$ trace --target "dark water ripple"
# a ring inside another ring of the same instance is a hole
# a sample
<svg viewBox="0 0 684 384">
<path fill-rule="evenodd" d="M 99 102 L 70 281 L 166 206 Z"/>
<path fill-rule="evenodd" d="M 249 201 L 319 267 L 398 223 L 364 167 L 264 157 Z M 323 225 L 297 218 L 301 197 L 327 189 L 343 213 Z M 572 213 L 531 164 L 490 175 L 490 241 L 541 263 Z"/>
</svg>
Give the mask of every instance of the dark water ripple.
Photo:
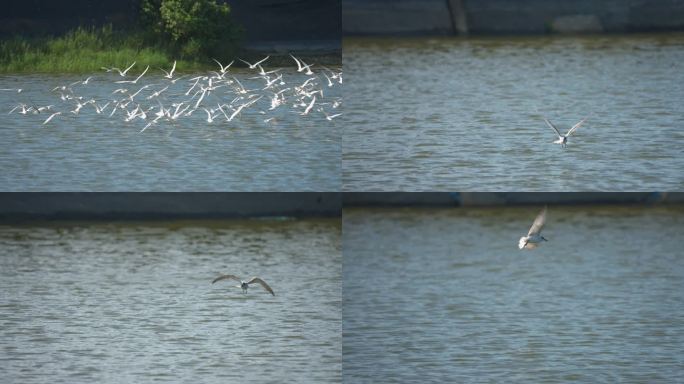
<svg viewBox="0 0 684 384">
<path fill-rule="evenodd" d="M 680 208 L 673 211 L 666 208 L 647 209 L 603 207 L 574 209 L 550 207 L 545 235 L 550 241 L 532 252 L 519 252 L 516 242 L 536 212 L 526 209 L 399 210 L 395 211 L 346 210 L 344 218 L 343 317 L 343 375 L 351 382 L 586 382 L 680 382 L 684 377 L 684 261 L 679 234 L 684 226 L 684 212 Z"/>
<path fill-rule="evenodd" d="M 539 38 L 405 39 L 349 39 L 344 42 L 344 63 L 348 100 L 343 151 L 343 190 L 428 191 L 451 189 L 504 191 L 651 190 L 681 190 L 684 186 L 684 158 L 680 155 L 684 140 L 684 110 L 680 101 L 684 98 L 684 34 L 647 35 Z M 585 116 L 589 116 L 587 124 L 578 130 L 566 151 L 552 144 L 554 132 L 543 123 L 542 115 L 550 119 L 564 131 Z"/>
<path fill-rule="evenodd" d="M 232 381 L 276 382 L 285 380 L 301 382 L 341 382 L 341 257 L 339 225 L 328 220 L 282 223 L 198 223 L 180 226 L 150 225 L 15 227 L 0 227 L 0 370 L 4 382 L 39 383 L 102 382 L 196 382 L 210 383 Z M 244 295 L 229 283 L 212 285 L 211 280 L 220 273 L 234 273 L 245 276 L 260 275 L 275 289 L 276 297 L 256 288 Z"/>
</svg>

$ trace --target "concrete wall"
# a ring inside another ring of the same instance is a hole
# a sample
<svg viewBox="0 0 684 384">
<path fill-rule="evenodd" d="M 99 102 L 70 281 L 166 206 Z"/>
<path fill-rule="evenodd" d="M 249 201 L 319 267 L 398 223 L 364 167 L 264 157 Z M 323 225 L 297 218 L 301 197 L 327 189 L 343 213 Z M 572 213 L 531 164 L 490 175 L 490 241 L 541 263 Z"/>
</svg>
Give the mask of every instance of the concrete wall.
<svg viewBox="0 0 684 384">
<path fill-rule="evenodd" d="M 136 220 L 186 218 L 235 218 L 277 216 L 306 217 L 332 217 L 341 215 L 341 194 L 337 193 L 1 193 L 0 198 L 0 222 L 9 222 L 38 219 L 57 220 Z"/>
<path fill-rule="evenodd" d="M 453 34 L 454 30 L 445 0 L 343 0 L 342 15 L 344 33 L 350 35 L 383 35 L 387 34 L 398 35 L 431 34 L 440 35 Z"/>
<path fill-rule="evenodd" d="M 343 207 L 366 206 L 469 206 L 560 204 L 684 204 L 684 193 L 473 193 L 444 192 L 424 193 L 374 193 L 370 192 L 334 193 L 4 193 L 0 194 L 0 224 L 34 220 L 127 220 L 239 218 L 278 216 L 299 217 L 339 217 Z"/>
<path fill-rule="evenodd" d="M 490 0 L 343 0 L 343 34 L 348 35 L 418 35 L 471 34 L 523 34 L 605 32 L 658 31 L 663 30 L 684 30 L 684 0 Z"/>
<path fill-rule="evenodd" d="M 684 203 L 684 193 L 662 193 L 658 192 L 646 193 L 605 193 L 601 192 L 591 193 L 517 193 L 513 192 L 491 193 L 459 193 L 455 192 L 427 193 L 380 193 L 361 192 L 357 193 L 344 193 L 343 198 L 343 207 L 362 206 L 476 206 L 509 205 L 567 204 L 648 204 L 663 203 L 680 204 Z"/>
</svg>

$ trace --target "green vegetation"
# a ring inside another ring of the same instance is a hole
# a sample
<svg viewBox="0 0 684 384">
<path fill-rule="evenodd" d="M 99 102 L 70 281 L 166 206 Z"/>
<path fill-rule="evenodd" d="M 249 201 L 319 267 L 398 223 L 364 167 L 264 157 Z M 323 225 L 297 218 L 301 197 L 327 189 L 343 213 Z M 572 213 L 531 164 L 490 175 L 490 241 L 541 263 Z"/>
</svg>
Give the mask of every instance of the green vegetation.
<svg viewBox="0 0 684 384">
<path fill-rule="evenodd" d="M 230 21 L 228 5 L 218 5 L 215 0 L 143 0 L 141 10 L 141 26 L 138 30 L 116 31 L 109 25 L 99 28 L 92 27 L 88 28 L 80 27 L 61 36 L 53 36 L 29 38 L 16 36 L 0 41 L 0 73 L 40 72 L 53 73 L 81 73 L 99 71 L 104 66 L 114 66 L 124 68 L 134 61 L 143 66 L 169 68 L 174 60 L 178 59 L 177 71 L 187 71 L 214 67 L 212 56 L 224 60 L 235 57 L 241 31 Z"/>
<path fill-rule="evenodd" d="M 223 57 L 231 55 L 236 50 L 241 32 L 240 28 L 236 27 L 230 17 L 230 7 L 226 4 L 218 4 L 213 0 L 143 0 L 141 18 L 144 25 L 154 34 L 183 56 L 194 56 L 199 55 Z"/>
</svg>

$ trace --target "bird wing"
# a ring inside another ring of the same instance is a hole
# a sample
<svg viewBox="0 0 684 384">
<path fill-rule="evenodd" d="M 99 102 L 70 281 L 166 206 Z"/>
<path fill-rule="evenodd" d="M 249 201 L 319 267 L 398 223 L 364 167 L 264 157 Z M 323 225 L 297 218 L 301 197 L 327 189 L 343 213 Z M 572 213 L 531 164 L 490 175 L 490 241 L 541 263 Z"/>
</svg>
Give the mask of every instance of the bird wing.
<svg viewBox="0 0 684 384">
<path fill-rule="evenodd" d="M 241 279 L 238 277 L 234 275 L 221 275 L 212 281 L 212 284 L 218 281 L 226 279 L 233 279 L 239 282 L 241 282 Z"/>
<path fill-rule="evenodd" d="M 133 63 L 122 72 L 121 73 L 122 76 L 125 76 L 128 71 L 136 64 L 135 60 L 134 63 Z"/>
<path fill-rule="evenodd" d="M 558 130 L 548 119 L 544 118 L 544 120 L 547 124 L 550 127 L 556 132 L 559 137 L 563 137 L 562 136 Z"/>
<path fill-rule="evenodd" d="M 528 236 L 531 236 L 532 234 L 536 234 L 540 233 L 542 228 L 545 223 L 547 210 L 547 209 L 546 205 L 543 210 L 538 214 L 535 220 L 528 233 Z"/>
<path fill-rule="evenodd" d="M 572 128 L 569 129 L 566 135 L 567 136 L 569 136 L 578 128 L 586 121 L 586 118 L 583 119 L 572 127 Z"/>
<path fill-rule="evenodd" d="M 257 277 L 253 277 L 250 281 L 247 282 L 247 284 L 251 284 L 255 282 L 258 283 L 265 289 L 270 293 L 275 296 L 274 292 L 273 291 L 269 285 L 261 279 Z"/>
<path fill-rule="evenodd" d="M 133 81 L 136 82 L 145 75 L 145 74 L 148 70 L 149 68 L 149 64 L 144 71 Z"/>
<path fill-rule="evenodd" d="M 222 71 L 224 67 L 223 66 L 217 59 L 213 58 L 211 59 L 216 62 L 219 66 L 221 70 Z"/>
<path fill-rule="evenodd" d="M 290 55 L 294 60 L 296 63 L 298 67 L 298 71 L 301 71 L 303 67 L 302 66 L 299 60 L 291 54 Z"/>
<path fill-rule="evenodd" d="M 60 112 L 56 112 L 52 114 L 44 121 L 43 125 L 47 124 L 50 121 L 57 115 L 59 115 L 62 113 Z"/>
<path fill-rule="evenodd" d="M 260 64 L 264 62 L 270 58 L 270 55 L 267 56 L 263 59 L 254 64 L 255 66 Z"/>
</svg>

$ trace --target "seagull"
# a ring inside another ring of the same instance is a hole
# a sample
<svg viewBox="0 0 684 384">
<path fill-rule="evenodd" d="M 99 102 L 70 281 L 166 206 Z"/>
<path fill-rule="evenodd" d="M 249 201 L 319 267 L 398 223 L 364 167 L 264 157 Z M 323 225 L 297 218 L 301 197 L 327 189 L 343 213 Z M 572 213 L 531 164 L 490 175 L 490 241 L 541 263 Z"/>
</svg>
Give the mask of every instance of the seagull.
<svg viewBox="0 0 684 384">
<path fill-rule="evenodd" d="M 60 115 L 61 115 L 61 112 L 55 112 L 46 119 L 43 123 L 43 125 L 44 125 L 51 121 L 55 116 Z"/>
<path fill-rule="evenodd" d="M 118 68 L 112 68 L 113 70 L 117 70 L 122 77 L 125 77 L 127 72 L 136 64 L 135 60 L 134 63 L 133 63 L 123 71 L 122 71 Z"/>
<path fill-rule="evenodd" d="M 306 108 L 304 111 L 305 112 L 300 113 L 300 115 L 307 115 L 312 108 L 314 104 L 316 101 L 316 96 L 314 95 L 310 103 Z"/>
<path fill-rule="evenodd" d="M 567 144 L 567 138 L 578 128 L 586 121 L 586 118 L 583 119 L 568 130 L 568 132 L 563 136 L 559 131 L 548 119 L 544 118 L 544 120 L 547 124 L 550 127 L 557 133 L 558 139 L 552 143 L 561 144 L 562 147 L 565 148 Z"/>
<path fill-rule="evenodd" d="M 70 88 L 78 84 L 87 85 L 89 82 L 93 77 L 94 76 L 90 76 L 84 80 L 80 80 L 72 83 L 67 86 L 66 88 Z M 65 90 L 65 88 L 64 86 L 53 89 L 53 91 L 57 89 Z"/>
<path fill-rule="evenodd" d="M 302 60 L 300 60 L 295 57 L 291 54 L 290 55 L 295 61 L 298 67 L 297 71 L 300 72 L 306 70 L 305 74 L 308 75 L 313 75 L 313 72 L 310 70 L 311 64 L 307 64 Z"/>
<path fill-rule="evenodd" d="M 117 83 L 129 83 L 136 84 L 139 79 L 143 77 L 148 70 L 149 68 L 149 64 L 144 71 L 134 80 L 123 80 L 115 82 Z"/>
<path fill-rule="evenodd" d="M 533 249 L 537 247 L 537 244 L 548 240 L 541 235 L 541 231 L 546 219 L 547 207 L 545 206 L 544 208 L 537 216 L 527 235 L 520 238 L 519 243 L 519 249 Z"/>
<path fill-rule="evenodd" d="M 253 64 L 250 63 L 244 60 L 240 59 L 239 60 L 248 65 L 250 69 L 256 69 L 258 65 L 269 59 L 270 56 L 266 56 L 265 58 Z"/>
<path fill-rule="evenodd" d="M 339 116 L 343 114 L 341 113 L 339 113 L 331 115 L 327 114 L 327 112 L 323 111 L 324 114 L 327 120 L 330 121 Z"/>
<path fill-rule="evenodd" d="M 229 63 L 228 65 L 224 66 L 216 59 L 214 57 L 212 60 L 216 62 L 219 66 L 220 68 L 220 72 L 223 74 L 225 74 L 233 63 L 234 63 L 234 60 Z"/>
<path fill-rule="evenodd" d="M 218 281 L 226 279 L 232 279 L 240 282 L 240 285 L 236 286 L 242 288 L 244 294 L 246 293 L 249 287 L 249 284 L 255 283 L 259 283 L 263 288 L 274 296 L 275 296 L 274 292 L 268 284 L 258 277 L 254 277 L 247 282 L 243 281 L 238 277 L 234 275 L 221 275 L 212 281 L 212 284 Z"/>
<path fill-rule="evenodd" d="M 172 79 L 174 71 L 175 71 L 177 62 L 178 61 L 174 61 L 172 68 L 169 72 L 168 72 L 161 68 L 158 69 L 162 70 L 166 75 L 163 77 L 167 78 Z"/>
</svg>

